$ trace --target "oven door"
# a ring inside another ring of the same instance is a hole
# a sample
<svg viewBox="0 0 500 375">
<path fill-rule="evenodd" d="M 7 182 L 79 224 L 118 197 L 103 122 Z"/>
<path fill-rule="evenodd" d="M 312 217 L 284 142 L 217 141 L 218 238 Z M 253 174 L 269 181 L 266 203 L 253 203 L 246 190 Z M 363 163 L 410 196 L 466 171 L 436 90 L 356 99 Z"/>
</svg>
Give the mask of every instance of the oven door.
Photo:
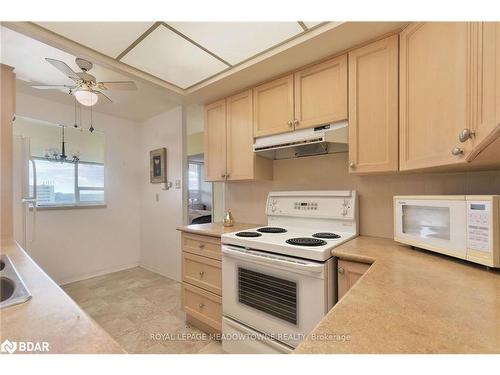
<svg viewBox="0 0 500 375">
<path fill-rule="evenodd" d="M 395 225 L 395 240 L 418 247 L 465 259 L 466 253 L 466 203 L 464 199 L 413 199 L 397 198 L 394 203 Z"/>
<path fill-rule="evenodd" d="M 260 332 L 271 335 L 273 339 L 295 347 L 316 324 L 321 320 L 328 310 L 328 293 L 333 293 L 333 281 L 330 280 L 332 287 L 329 287 L 330 272 L 333 260 L 322 263 L 294 258 L 231 246 L 223 244 L 222 248 L 223 276 L 223 314 Z"/>
</svg>

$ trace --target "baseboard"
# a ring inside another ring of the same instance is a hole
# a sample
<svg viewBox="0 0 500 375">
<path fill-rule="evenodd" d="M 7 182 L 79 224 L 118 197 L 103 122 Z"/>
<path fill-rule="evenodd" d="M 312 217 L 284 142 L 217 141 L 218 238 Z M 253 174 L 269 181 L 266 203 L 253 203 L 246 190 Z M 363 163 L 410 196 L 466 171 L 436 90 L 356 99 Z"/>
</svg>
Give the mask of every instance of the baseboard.
<svg viewBox="0 0 500 375">
<path fill-rule="evenodd" d="M 161 271 L 155 267 L 148 265 L 144 264 L 143 262 L 139 262 L 139 266 L 145 269 L 150 271 L 161 275 L 172 280 L 179 282 L 181 282 L 181 280 L 178 280 L 170 275 L 168 275 Z"/>
<path fill-rule="evenodd" d="M 77 276 L 56 281 L 59 286 L 63 286 L 71 283 L 88 279 L 95 277 L 101 276 L 112 273 L 136 267 L 141 266 L 140 262 L 133 262 L 133 263 L 102 269 L 98 271 L 90 273 L 82 274 Z"/>
</svg>

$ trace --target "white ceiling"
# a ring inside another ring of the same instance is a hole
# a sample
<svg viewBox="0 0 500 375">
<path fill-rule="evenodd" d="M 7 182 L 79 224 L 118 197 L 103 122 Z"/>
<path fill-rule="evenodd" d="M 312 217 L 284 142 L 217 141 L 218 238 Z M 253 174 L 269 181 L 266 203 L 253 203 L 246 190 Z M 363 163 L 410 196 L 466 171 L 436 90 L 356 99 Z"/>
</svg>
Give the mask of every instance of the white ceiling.
<svg viewBox="0 0 500 375">
<path fill-rule="evenodd" d="M 154 24 L 154 22 L 39 22 L 38 25 L 65 37 L 111 57 L 115 58 L 120 54 Z"/>
<path fill-rule="evenodd" d="M 120 61 L 178 87 L 182 89 L 186 89 L 236 65 L 252 58 L 306 32 L 300 22 L 159 22 L 39 22 L 38 25 L 64 37 Z M 307 28 L 312 28 L 321 22 L 303 22 Z"/>
<path fill-rule="evenodd" d="M 18 79 L 18 91 L 71 105 L 74 103 L 73 98 L 66 92 L 55 90 L 36 90 L 29 86 L 35 84 L 73 84 L 74 82 L 45 61 L 45 57 L 61 60 L 68 64 L 74 71 L 80 71 L 75 62 L 75 56 L 4 27 L 0 27 L 1 47 L 0 62 L 15 67 L 15 72 Z M 107 113 L 136 121 L 141 121 L 174 107 L 180 103 L 174 100 L 168 91 L 157 86 L 94 64 L 94 68 L 90 72 L 100 81 L 110 81 L 133 80 L 138 87 L 138 91 L 105 91 L 106 95 L 114 102 L 112 104 L 101 99 L 95 107 L 96 111 Z"/>
<path fill-rule="evenodd" d="M 303 32 L 303 28 L 296 22 L 188 22 L 169 22 L 168 24 L 188 37 L 209 50 L 226 61 L 233 65 L 245 60 Z"/>
<path fill-rule="evenodd" d="M 151 33 L 128 53 L 123 58 L 121 61 L 153 75 L 180 87 L 184 89 L 227 68 L 227 65 L 187 40 L 181 37 L 163 25 L 161 25 Z"/>
</svg>

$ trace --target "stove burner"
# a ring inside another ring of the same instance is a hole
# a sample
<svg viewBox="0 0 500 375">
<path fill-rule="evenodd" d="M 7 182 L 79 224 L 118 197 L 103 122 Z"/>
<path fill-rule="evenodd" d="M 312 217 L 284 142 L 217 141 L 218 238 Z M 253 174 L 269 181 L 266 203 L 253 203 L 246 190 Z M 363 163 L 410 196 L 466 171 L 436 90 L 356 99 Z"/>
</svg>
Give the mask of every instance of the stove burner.
<svg viewBox="0 0 500 375">
<path fill-rule="evenodd" d="M 286 240 L 286 243 L 293 245 L 304 246 L 322 246 L 327 244 L 327 242 L 323 240 L 314 238 L 306 237 L 301 237 L 297 238 L 293 238 Z"/>
<path fill-rule="evenodd" d="M 323 239 L 337 239 L 341 237 L 340 235 L 334 233 L 326 232 L 321 232 L 313 234 L 313 237 Z"/>
<path fill-rule="evenodd" d="M 263 233 L 283 233 L 287 232 L 287 230 L 283 228 L 275 227 L 265 227 L 257 229 L 258 232 Z"/>
<path fill-rule="evenodd" d="M 239 232 L 235 234 L 236 236 L 241 237 L 260 237 L 261 235 L 260 233 L 254 232 L 245 231 L 243 232 Z"/>
</svg>

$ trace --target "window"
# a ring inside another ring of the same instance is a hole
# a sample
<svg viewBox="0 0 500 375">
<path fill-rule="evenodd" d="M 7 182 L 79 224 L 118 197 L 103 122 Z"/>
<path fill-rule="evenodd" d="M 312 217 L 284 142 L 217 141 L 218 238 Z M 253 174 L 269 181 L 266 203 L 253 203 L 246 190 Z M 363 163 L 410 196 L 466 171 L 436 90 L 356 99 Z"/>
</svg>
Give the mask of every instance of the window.
<svg viewBox="0 0 500 375">
<path fill-rule="evenodd" d="M 36 169 L 37 193 L 37 205 L 42 207 L 44 206 L 86 204 L 104 204 L 104 164 L 100 163 L 80 162 L 77 163 L 48 160 L 41 158 L 34 158 Z M 34 183 L 31 181 L 30 186 Z"/>
<path fill-rule="evenodd" d="M 36 181 L 37 206 L 41 207 L 76 206 L 83 205 L 87 206 L 104 204 L 105 197 L 104 188 L 105 134 L 99 131 L 90 132 L 82 128 L 77 128 L 24 117 L 18 115 L 14 124 L 14 135 L 21 139 L 18 149 L 18 159 L 24 163 L 29 163 L 29 188 L 30 196 L 34 195 L 34 182 Z M 62 150 L 63 131 L 64 132 L 65 152 L 69 161 L 55 160 Z M 79 162 L 73 162 L 73 157 L 77 158 Z M 32 159 L 33 163 L 27 161 Z"/>
</svg>

